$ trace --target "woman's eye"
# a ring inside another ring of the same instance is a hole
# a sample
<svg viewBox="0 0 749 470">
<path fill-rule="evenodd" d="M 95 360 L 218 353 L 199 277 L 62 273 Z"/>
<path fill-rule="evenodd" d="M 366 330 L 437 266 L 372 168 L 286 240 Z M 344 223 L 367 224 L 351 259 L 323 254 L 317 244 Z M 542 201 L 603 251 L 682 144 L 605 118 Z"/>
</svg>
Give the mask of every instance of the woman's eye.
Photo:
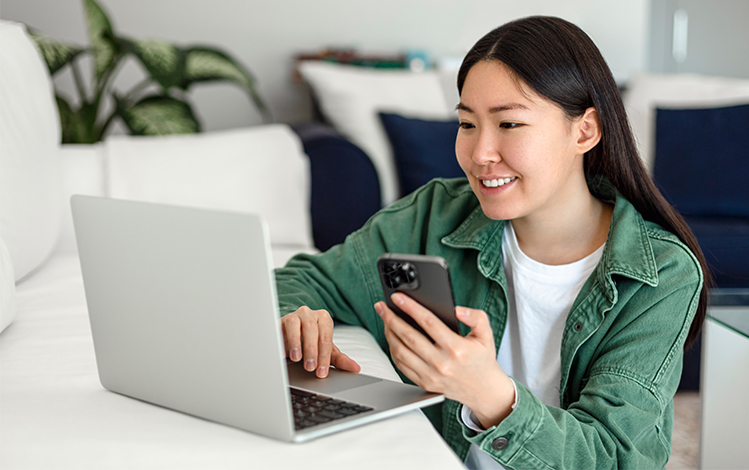
<svg viewBox="0 0 749 470">
<path fill-rule="evenodd" d="M 462 129 L 471 129 L 475 127 L 474 125 L 468 122 L 460 122 L 459 124 L 459 128 Z"/>
<path fill-rule="evenodd" d="M 505 129 L 513 129 L 521 126 L 523 124 L 511 122 L 504 122 L 500 124 L 499 127 Z"/>
</svg>

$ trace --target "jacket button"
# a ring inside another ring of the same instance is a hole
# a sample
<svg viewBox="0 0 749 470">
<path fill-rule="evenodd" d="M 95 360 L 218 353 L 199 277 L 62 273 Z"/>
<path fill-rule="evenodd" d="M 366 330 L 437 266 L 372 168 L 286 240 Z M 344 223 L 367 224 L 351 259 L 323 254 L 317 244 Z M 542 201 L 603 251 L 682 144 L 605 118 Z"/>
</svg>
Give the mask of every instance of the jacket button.
<svg viewBox="0 0 749 470">
<path fill-rule="evenodd" d="M 508 439 L 505 437 L 500 437 L 495 439 L 494 439 L 492 443 L 492 448 L 495 450 L 499 451 L 503 450 L 507 447 L 508 443 Z"/>
<path fill-rule="evenodd" d="M 583 327 L 582 323 L 578 322 L 576 323 L 575 323 L 573 327 L 575 331 L 581 331 Z"/>
</svg>

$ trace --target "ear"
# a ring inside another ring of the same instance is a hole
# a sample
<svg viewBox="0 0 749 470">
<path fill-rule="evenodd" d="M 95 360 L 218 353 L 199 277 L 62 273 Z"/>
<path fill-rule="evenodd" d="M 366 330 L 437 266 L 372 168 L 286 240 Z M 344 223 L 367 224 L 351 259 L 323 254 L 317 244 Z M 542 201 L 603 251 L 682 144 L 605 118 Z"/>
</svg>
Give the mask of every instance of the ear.
<svg viewBox="0 0 749 470">
<path fill-rule="evenodd" d="M 584 114 L 577 122 L 575 127 L 576 127 L 578 138 L 576 145 L 579 154 L 584 154 L 597 145 L 601 139 L 602 134 L 596 109 L 591 107 L 586 110 Z"/>
</svg>

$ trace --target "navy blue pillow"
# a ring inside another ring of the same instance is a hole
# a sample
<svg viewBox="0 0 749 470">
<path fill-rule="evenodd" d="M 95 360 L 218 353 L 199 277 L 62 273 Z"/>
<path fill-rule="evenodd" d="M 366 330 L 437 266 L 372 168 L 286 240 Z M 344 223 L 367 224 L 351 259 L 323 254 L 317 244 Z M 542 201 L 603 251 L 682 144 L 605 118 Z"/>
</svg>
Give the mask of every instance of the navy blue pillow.
<svg viewBox="0 0 749 470">
<path fill-rule="evenodd" d="M 749 104 L 737 106 L 705 109 L 658 109 L 656 113 L 654 179 L 666 198 L 684 215 L 703 216 L 749 217 Z"/>
<path fill-rule="evenodd" d="M 458 129 L 458 121 L 431 121 L 419 119 L 407 118 L 396 114 L 380 113 L 381 120 L 391 143 L 398 172 L 402 196 L 408 194 L 436 177 L 452 178 L 466 176 L 457 162 L 455 152 L 455 141 Z"/>
<path fill-rule="evenodd" d="M 684 217 L 696 237 L 703 252 L 717 286 L 723 288 L 749 288 L 749 219 L 734 218 Z"/>
<path fill-rule="evenodd" d="M 319 250 L 324 251 L 335 245 L 343 242 L 348 234 L 360 228 L 381 206 L 381 197 L 379 180 L 375 167 L 367 155 L 355 145 L 335 132 L 329 126 L 318 124 L 306 124 L 293 127 L 302 140 L 304 149 L 310 160 L 311 190 L 310 210 L 312 222 L 312 228 L 315 245 Z"/>
</svg>

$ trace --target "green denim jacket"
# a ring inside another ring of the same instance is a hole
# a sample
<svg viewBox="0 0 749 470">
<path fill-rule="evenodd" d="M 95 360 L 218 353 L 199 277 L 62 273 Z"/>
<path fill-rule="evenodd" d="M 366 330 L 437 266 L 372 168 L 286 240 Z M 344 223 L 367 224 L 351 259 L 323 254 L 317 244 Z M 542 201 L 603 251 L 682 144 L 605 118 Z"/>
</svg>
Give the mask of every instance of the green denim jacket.
<svg viewBox="0 0 749 470">
<path fill-rule="evenodd" d="M 673 234 L 642 218 L 640 214 L 606 182 L 594 190 L 602 199 L 616 202 L 606 245 L 601 260 L 578 295 L 567 318 L 561 346 L 560 408 L 544 405 L 523 384 L 518 384 L 518 405 L 500 425 L 477 434 L 463 425 L 459 415 L 460 404 L 450 400 L 424 411 L 462 460 L 473 442 L 509 469 L 548 468 L 594 469 L 613 468 L 662 468 L 670 456 L 673 421 L 673 397 L 681 375 L 683 347 L 698 301 L 703 276 L 694 255 Z M 372 305 L 383 297 L 375 262 L 383 252 L 442 255 L 449 263 L 456 304 L 486 311 L 489 317 L 498 349 L 508 317 L 507 290 L 501 254 L 501 243 L 505 222 L 486 218 L 466 179 L 436 180 L 374 215 L 363 228 L 347 237 L 345 242 L 320 255 L 299 255 L 275 273 L 282 314 L 304 306 L 327 310 L 336 321 L 362 326 L 372 333 L 384 351 L 389 352 L 382 324 Z"/>
</svg>

